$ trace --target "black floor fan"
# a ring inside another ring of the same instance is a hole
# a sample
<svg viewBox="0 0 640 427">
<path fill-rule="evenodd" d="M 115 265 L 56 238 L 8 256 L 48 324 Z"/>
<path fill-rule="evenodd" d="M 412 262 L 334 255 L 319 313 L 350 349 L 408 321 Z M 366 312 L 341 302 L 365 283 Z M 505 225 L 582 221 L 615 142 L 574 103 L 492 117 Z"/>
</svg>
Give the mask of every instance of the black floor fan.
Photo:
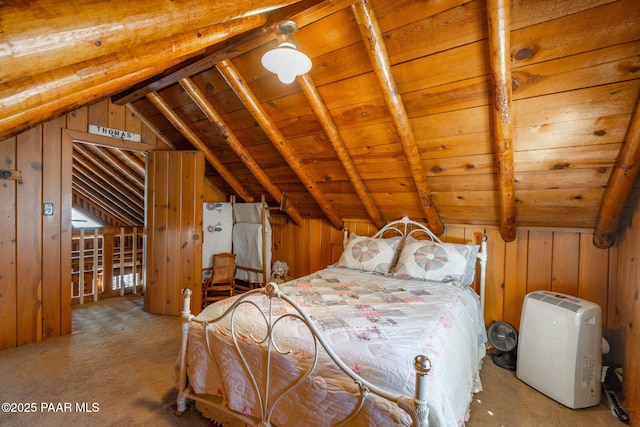
<svg viewBox="0 0 640 427">
<path fill-rule="evenodd" d="M 494 322 L 488 327 L 487 336 L 489 343 L 499 352 L 492 356 L 493 363 L 504 369 L 515 371 L 516 369 L 516 349 L 518 340 L 516 328 L 509 323 L 502 321 Z"/>
</svg>

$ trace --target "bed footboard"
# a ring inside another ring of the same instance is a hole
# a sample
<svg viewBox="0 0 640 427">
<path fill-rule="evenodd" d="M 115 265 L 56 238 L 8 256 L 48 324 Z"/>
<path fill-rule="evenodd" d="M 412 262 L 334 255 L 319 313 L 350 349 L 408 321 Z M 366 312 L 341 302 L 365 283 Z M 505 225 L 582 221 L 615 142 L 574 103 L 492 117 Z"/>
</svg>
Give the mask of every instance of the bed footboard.
<svg viewBox="0 0 640 427">
<path fill-rule="evenodd" d="M 219 317 L 208 322 L 199 320 L 190 313 L 190 299 L 192 291 L 188 289 L 183 289 L 182 332 L 182 344 L 179 359 L 179 385 L 176 415 L 181 415 L 186 409 L 188 399 L 211 403 L 194 393 L 188 384 L 186 362 L 189 326 L 192 321 L 203 324 L 205 328 L 205 336 L 208 342 L 207 326 L 215 323 L 229 315 L 231 319 L 231 335 L 235 349 L 243 364 L 247 375 L 253 385 L 260 408 L 259 421 L 232 411 L 222 405 L 221 410 L 227 414 L 232 414 L 242 421 L 250 425 L 270 426 L 273 413 L 284 396 L 291 392 L 312 374 L 318 360 L 319 344 L 343 372 L 354 381 L 360 393 L 359 402 L 351 415 L 339 425 L 344 425 L 357 416 L 364 406 L 367 396 L 371 393 L 396 404 L 400 408 L 408 414 L 412 421 L 412 425 L 421 427 L 428 426 L 427 385 L 427 376 L 431 367 L 431 361 L 425 356 L 419 355 L 413 360 L 416 373 L 416 384 L 414 397 L 393 394 L 364 379 L 347 366 L 331 348 L 310 318 L 296 302 L 280 291 L 276 283 L 271 282 L 264 288 L 255 289 L 244 294 Z M 270 394 L 270 378 L 269 373 L 272 353 L 287 353 L 279 349 L 272 334 L 277 323 L 285 317 L 298 319 L 306 325 L 314 339 L 315 353 L 311 368 L 293 383 L 288 389 L 276 396 Z M 261 388 L 239 345 L 238 339 L 234 330 L 234 316 L 237 307 L 242 304 L 250 304 L 256 306 L 248 297 L 258 293 L 265 295 L 269 298 L 269 311 L 263 315 L 267 332 L 266 337 L 252 338 L 255 344 L 263 346 L 266 352 L 267 362 L 267 369 L 264 376 L 265 380 Z M 280 298 L 295 309 L 295 313 L 289 313 L 276 316 L 272 314 L 271 305 L 274 298 Z"/>
</svg>

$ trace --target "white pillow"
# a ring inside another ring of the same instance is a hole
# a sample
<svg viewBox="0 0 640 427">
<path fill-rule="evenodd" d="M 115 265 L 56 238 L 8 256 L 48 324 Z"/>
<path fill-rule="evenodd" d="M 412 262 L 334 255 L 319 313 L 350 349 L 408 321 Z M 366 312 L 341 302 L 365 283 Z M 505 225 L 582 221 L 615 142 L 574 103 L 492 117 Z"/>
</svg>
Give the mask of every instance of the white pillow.
<svg viewBox="0 0 640 427">
<path fill-rule="evenodd" d="M 402 236 L 384 239 L 362 236 L 358 236 L 352 233 L 346 246 L 339 260 L 334 266 L 372 272 L 385 274 L 389 273 L 396 257 L 397 251 L 403 238 Z"/>
<path fill-rule="evenodd" d="M 408 236 L 393 270 L 393 276 L 439 282 L 449 282 L 459 287 L 468 287 L 473 283 L 476 262 L 479 245 L 454 244 L 450 243 L 440 243 L 432 241 L 421 241 Z"/>
</svg>

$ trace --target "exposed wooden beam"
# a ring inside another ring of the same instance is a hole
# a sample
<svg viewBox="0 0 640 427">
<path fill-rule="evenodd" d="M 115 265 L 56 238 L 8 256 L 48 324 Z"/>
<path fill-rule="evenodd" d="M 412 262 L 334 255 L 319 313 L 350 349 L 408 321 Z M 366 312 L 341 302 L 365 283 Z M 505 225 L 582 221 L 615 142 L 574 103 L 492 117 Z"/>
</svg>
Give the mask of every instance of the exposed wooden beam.
<svg viewBox="0 0 640 427">
<path fill-rule="evenodd" d="M 180 79 L 193 76 L 212 68 L 220 61 L 237 57 L 259 47 L 264 41 L 265 30 L 258 32 L 254 32 L 254 36 L 249 36 L 240 44 L 232 46 L 226 46 L 219 51 L 206 55 L 199 59 L 176 70 L 167 70 L 167 72 L 139 84 L 121 93 L 117 94 L 112 97 L 112 102 L 117 105 L 134 102 L 139 99 L 145 97 L 147 93 L 154 91 L 159 91 L 172 85 L 180 81 Z"/>
<path fill-rule="evenodd" d="M 295 21 L 299 28 L 301 28 L 339 12 L 344 9 L 350 7 L 354 2 L 354 0 L 326 0 L 317 3 L 315 6 L 306 7 L 299 13 L 290 16 L 289 18 Z"/>
<path fill-rule="evenodd" d="M 146 70 L 146 75 L 154 75 L 173 65 L 180 63 L 186 58 L 199 52 L 207 46 L 218 42 L 236 34 L 264 25 L 266 18 L 260 15 L 224 23 L 176 34 L 148 43 L 144 43 L 103 56 L 33 75 L 29 75 L 13 80 L 0 83 L 0 105 L 6 118 L 27 111 L 61 98 L 70 97 L 77 103 L 84 101 L 73 97 L 77 93 L 126 76 L 132 76 L 136 79 L 122 81 L 128 87 L 139 81 L 137 71 Z"/>
<path fill-rule="evenodd" d="M 144 190 L 144 177 L 131 170 L 109 151 L 107 149 L 103 149 L 87 144 L 74 144 L 74 150 L 79 152 L 87 159 L 94 163 L 103 173 L 110 175 L 121 184 L 130 188 L 131 191 L 140 194 L 143 198 Z"/>
<path fill-rule="evenodd" d="M 190 78 L 182 78 L 180 83 L 184 89 L 209 119 L 218 129 L 221 135 L 229 146 L 235 153 L 260 183 L 279 204 L 283 204 L 283 193 L 271 180 L 241 143 L 218 112 L 212 106 L 198 87 Z M 295 207 L 289 205 L 285 211 L 298 226 L 303 225 L 303 219 Z"/>
<path fill-rule="evenodd" d="M 200 73 L 212 67 L 223 58 L 229 56 L 222 53 L 208 55 L 192 63 L 173 71 L 162 74 L 135 85 L 133 87 L 115 95 L 111 99 L 112 103 L 119 105 L 132 105 L 132 103 L 144 97 L 151 92 L 157 92 L 174 84 L 180 81 L 181 78 L 189 77 Z"/>
<path fill-rule="evenodd" d="M 151 92 L 146 96 L 158 109 L 192 144 L 195 148 L 203 152 L 208 162 L 237 193 L 241 198 L 247 202 L 253 202 L 254 198 L 249 194 L 235 177 L 214 154 L 211 150 L 196 134 L 171 108 L 157 93 Z"/>
<path fill-rule="evenodd" d="M 217 66 L 218 69 L 252 115 L 260 125 L 284 159 L 298 177 L 334 227 L 341 230 L 344 226 L 342 218 L 337 213 L 324 193 L 318 187 L 316 183 L 308 172 L 299 156 L 286 140 L 277 127 L 269 117 L 255 96 L 250 90 L 237 70 L 229 60 L 223 60 Z"/>
<path fill-rule="evenodd" d="M 116 150 L 116 155 L 122 159 L 124 163 L 128 165 L 132 169 L 138 171 L 143 177 L 146 173 L 146 163 L 144 158 L 139 157 L 138 153 L 126 150 Z"/>
<path fill-rule="evenodd" d="M 128 178 L 132 188 L 136 187 L 144 193 L 145 185 L 145 172 L 139 173 L 137 169 L 133 169 L 129 166 L 129 162 L 122 159 L 128 159 L 126 156 L 122 155 L 120 151 L 116 149 L 103 147 L 90 147 L 90 151 L 95 151 L 97 155 L 102 159 L 102 161 L 111 166 L 111 170 L 116 171 L 123 176 Z"/>
<path fill-rule="evenodd" d="M 89 171 L 82 167 L 74 167 L 73 172 L 73 185 L 79 185 L 90 199 L 101 208 L 110 212 L 121 220 L 126 223 L 134 223 L 139 224 L 143 222 L 144 218 L 143 212 L 136 212 L 127 205 L 122 202 L 117 196 L 112 193 L 111 189 L 107 188 L 102 181 Z"/>
<path fill-rule="evenodd" d="M 5 81 L 18 77 L 31 75 L 112 54 L 119 54 L 165 37 L 191 31 L 194 46 L 199 44 L 200 31 L 213 23 L 224 23 L 236 19 L 250 17 L 296 3 L 298 0 L 255 0 L 250 2 L 234 0 L 217 0 L 214 5 L 198 0 L 185 0 L 178 2 L 158 2 L 154 0 L 138 0 L 134 2 L 119 2 L 116 8 L 111 0 L 97 0 L 82 3 L 82 8 L 72 2 L 62 2 L 55 0 L 35 0 L 29 2 L 29 7 L 18 7 L 11 2 L 3 7 L 0 61 L 3 65 L 0 71 L 0 81 Z"/>
<path fill-rule="evenodd" d="M 297 80 L 325 132 L 329 138 L 336 154 L 346 172 L 348 177 L 371 220 L 380 230 L 386 223 L 381 213 L 372 198 L 356 167 L 340 133 L 325 103 L 317 89 L 316 85 L 308 74 L 300 75 Z"/>
<path fill-rule="evenodd" d="M 85 195 L 83 191 L 78 189 L 78 187 L 72 184 L 72 207 L 80 211 L 98 224 L 107 225 L 122 225 L 127 224 L 109 212 L 103 209 L 92 200 Z"/>
<path fill-rule="evenodd" d="M 126 105 L 129 110 L 145 124 L 158 139 L 159 143 L 163 145 L 166 149 L 175 150 L 175 145 L 167 138 L 161 132 L 145 115 L 143 115 L 135 105 L 131 103 L 127 103 Z M 125 150 L 118 151 L 118 152 L 125 162 L 135 169 L 140 170 L 142 175 L 146 175 L 145 164 L 145 159 L 138 157 L 137 153 Z M 224 197 L 224 192 L 219 189 L 212 181 L 205 177 L 209 184 L 214 187 L 217 193 Z"/>
<path fill-rule="evenodd" d="M 640 100 L 637 104 L 628 129 L 626 139 L 622 146 L 610 175 L 608 183 L 605 189 L 595 229 L 593 242 L 596 247 L 604 249 L 609 248 L 614 242 L 616 233 L 626 201 L 640 170 Z"/>
<path fill-rule="evenodd" d="M 219 62 L 225 59 L 230 60 L 247 53 L 269 42 L 277 32 L 275 24 L 281 20 L 293 18 L 300 27 L 316 21 L 349 6 L 354 0 L 334 0 L 330 1 L 312 0 L 303 0 L 293 5 L 281 8 L 269 14 L 268 21 L 262 29 L 248 32 L 240 36 L 226 40 L 223 46 L 215 45 L 207 48 L 207 53 L 196 59 L 192 62 L 177 70 L 170 70 L 149 80 L 142 82 L 123 92 L 115 95 L 111 99 L 114 104 L 120 105 L 133 102 L 145 96 L 152 91 L 157 92 L 178 82 L 182 78 L 194 76 L 213 67 Z"/>
<path fill-rule="evenodd" d="M 504 241 L 509 242 L 514 240 L 516 236 L 515 188 L 513 146 L 512 93 L 512 85 L 510 49 L 510 0 L 488 0 L 487 6 L 490 54 L 494 97 L 493 102 L 494 144 L 496 152 L 498 189 L 500 212 L 501 234 Z"/>
<path fill-rule="evenodd" d="M 130 216 L 126 216 L 119 210 L 114 208 L 110 201 L 105 199 L 94 187 L 92 183 L 84 176 L 75 175 L 72 184 L 72 190 L 78 194 L 87 202 L 93 205 L 118 222 L 122 224 L 143 224 L 138 220 Z"/>
<path fill-rule="evenodd" d="M 139 119 L 140 119 L 143 124 L 149 128 L 158 139 L 167 149 L 171 150 L 175 150 L 175 145 L 166 137 L 159 130 L 145 115 L 141 113 L 139 109 L 132 103 L 127 103 L 126 105 L 129 110 Z M 144 164 L 142 168 L 144 171 Z"/>
<path fill-rule="evenodd" d="M 421 206 L 432 231 L 437 234 L 442 234 L 444 230 L 442 222 L 433 200 L 427 178 L 401 96 L 391 72 L 391 67 L 381 31 L 370 5 L 367 0 L 359 0 L 351 6 L 355 16 L 374 70 L 381 84 L 385 102 L 388 106 L 392 121 L 397 132 L 410 169 L 411 174 L 417 190 Z"/>
<path fill-rule="evenodd" d="M 153 74 L 153 70 L 145 69 L 119 78 L 115 78 L 104 83 L 79 91 L 67 96 L 57 98 L 47 103 L 44 103 L 28 110 L 22 111 L 12 116 L 0 116 L 0 140 L 1 140 L 30 128 L 44 121 L 59 117 L 84 105 L 90 104 L 112 94 L 117 92 L 130 85 L 132 81 L 136 81 L 141 80 Z"/>
<path fill-rule="evenodd" d="M 105 196 L 122 209 L 143 217 L 144 211 L 144 195 L 137 192 L 132 191 L 126 186 L 114 179 L 112 175 L 107 175 L 103 169 L 96 170 L 96 164 L 77 150 L 74 150 L 73 157 L 73 167 L 74 173 L 79 172 L 88 177 L 97 185 L 98 185 L 104 190 Z M 103 178 L 106 175 L 108 179 Z"/>
</svg>

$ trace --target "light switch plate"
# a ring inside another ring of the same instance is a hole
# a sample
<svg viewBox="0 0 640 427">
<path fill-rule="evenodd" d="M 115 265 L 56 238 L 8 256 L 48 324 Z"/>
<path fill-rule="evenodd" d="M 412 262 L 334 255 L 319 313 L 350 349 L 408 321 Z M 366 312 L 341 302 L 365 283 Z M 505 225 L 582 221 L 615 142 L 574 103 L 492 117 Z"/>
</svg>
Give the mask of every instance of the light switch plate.
<svg viewBox="0 0 640 427">
<path fill-rule="evenodd" d="M 53 215 L 53 212 L 54 208 L 53 203 L 44 203 L 43 206 L 43 214 L 46 215 Z"/>
</svg>

